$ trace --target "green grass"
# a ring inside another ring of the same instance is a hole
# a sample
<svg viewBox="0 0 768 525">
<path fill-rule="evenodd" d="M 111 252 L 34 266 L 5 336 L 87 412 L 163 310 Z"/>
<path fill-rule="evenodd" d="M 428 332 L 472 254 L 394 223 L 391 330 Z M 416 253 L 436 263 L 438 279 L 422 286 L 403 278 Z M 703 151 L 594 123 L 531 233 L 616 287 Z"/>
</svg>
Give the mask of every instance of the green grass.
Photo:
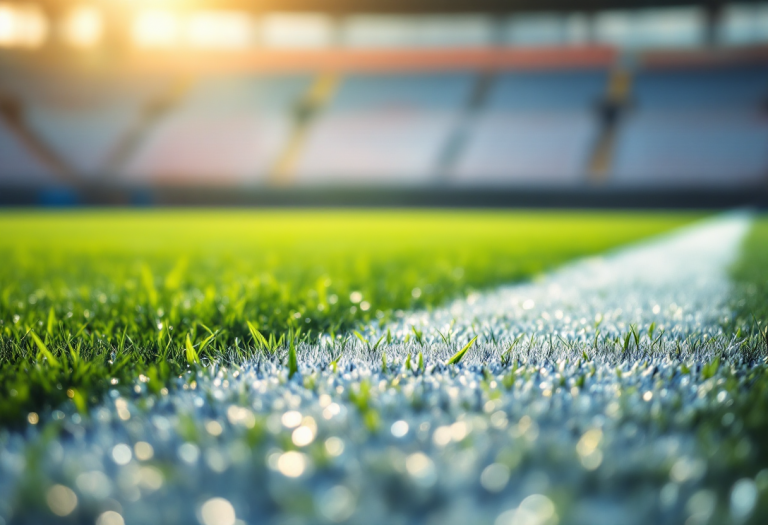
<svg viewBox="0 0 768 525">
<path fill-rule="evenodd" d="M 320 333 L 347 333 L 362 323 L 387 320 L 398 309 L 429 308 L 470 291 L 530 277 L 575 257 L 592 254 L 685 224 L 701 215 L 676 213 L 637 213 L 386 211 L 162 211 L 8 212 L 0 216 L 0 423 L 18 421 L 31 412 L 71 401 L 82 411 L 116 380 L 120 386 L 139 373 L 147 375 L 149 389 L 159 392 L 182 369 L 198 361 L 247 358 L 261 347 L 287 346 L 286 334 L 309 341 Z"/>
<path fill-rule="evenodd" d="M 766 345 L 768 346 L 768 283 L 768 216 L 762 215 L 755 220 L 751 230 L 744 241 L 741 256 L 733 268 L 732 275 L 736 285 L 735 301 L 736 322 L 734 326 L 752 329 L 759 328 L 766 338 Z"/>
</svg>

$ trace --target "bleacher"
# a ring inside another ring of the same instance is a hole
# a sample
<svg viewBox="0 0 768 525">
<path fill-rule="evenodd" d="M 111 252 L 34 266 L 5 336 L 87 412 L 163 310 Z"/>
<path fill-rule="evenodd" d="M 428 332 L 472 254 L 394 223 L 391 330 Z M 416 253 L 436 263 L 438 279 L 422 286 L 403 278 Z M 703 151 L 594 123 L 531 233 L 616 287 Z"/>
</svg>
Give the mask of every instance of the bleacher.
<svg viewBox="0 0 768 525">
<path fill-rule="evenodd" d="M 683 68 L 649 68 L 639 71 L 635 79 L 633 101 L 620 127 L 614 159 L 613 180 L 616 184 L 639 186 L 709 186 L 758 185 L 768 173 L 768 68 L 762 67 L 689 65 Z"/>
<path fill-rule="evenodd" d="M 539 72 L 504 72 L 494 81 L 486 102 L 474 115 L 469 138 L 454 170 L 453 180 L 462 185 L 547 186 L 552 185 L 575 185 L 583 183 L 591 151 L 599 133 L 598 108 L 607 87 L 607 70 L 565 71 Z"/>
<path fill-rule="evenodd" d="M 252 47 L 249 23 L 240 24 L 246 48 L 229 38 L 227 50 L 182 52 L 182 42 L 166 49 L 133 51 L 121 56 L 119 64 L 59 64 L 59 58 L 32 60 L 35 50 L 19 58 L 0 44 L 0 187 L 92 186 L 121 188 L 202 187 L 249 188 L 382 188 L 467 190 L 614 190 L 739 189 L 768 188 L 768 34 L 756 20 L 767 20 L 768 7 L 727 7 L 714 33 L 717 46 L 703 46 L 703 11 L 697 8 L 645 11 L 598 12 L 590 20 L 585 13 L 527 13 L 494 22 L 482 16 L 426 15 L 347 15 L 337 24 L 323 14 L 273 16 L 265 26 L 262 47 Z"/>
<path fill-rule="evenodd" d="M 102 177 L 111 171 L 110 161 L 116 150 L 139 118 L 143 107 L 162 87 L 162 80 L 154 78 L 118 78 L 87 74 L 76 77 L 36 71 L 21 70 L 17 72 L 9 72 L 0 89 L 21 108 L 21 126 L 69 172 L 86 181 Z"/>
<path fill-rule="evenodd" d="M 296 171 L 296 184 L 352 184 L 357 185 L 428 184 L 437 173 L 437 163 L 448 138 L 454 127 L 458 125 L 462 110 L 467 103 L 475 76 L 470 73 L 435 74 L 356 75 L 345 78 L 329 106 L 310 127 L 305 147 L 298 163 Z"/>
<path fill-rule="evenodd" d="M 202 184 L 208 185 L 255 184 L 263 183 L 291 131 L 291 111 L 308 84 L 308 77 L 301 75 L 265 77 L 248 76 L 202 79 L 195 84 L 176 106 L 170 109 L 148 132 L 119 174 L 120 181 L 130 184 L 151 183 Z"/>
<path fill-rule="evenodd" d="M 50 168 L 41 161 L 6 123 L 0 121 L 0 171 L 0 180 L 4 186 L 36 186 L 51 185 L 57 182 L 55 175 Z"/>
</svg>

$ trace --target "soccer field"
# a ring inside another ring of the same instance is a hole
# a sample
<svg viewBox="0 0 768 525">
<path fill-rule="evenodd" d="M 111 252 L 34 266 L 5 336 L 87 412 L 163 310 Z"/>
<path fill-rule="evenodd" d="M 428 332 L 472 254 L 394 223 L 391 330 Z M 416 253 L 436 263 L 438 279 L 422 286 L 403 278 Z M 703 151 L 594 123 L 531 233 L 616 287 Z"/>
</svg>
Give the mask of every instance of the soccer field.
<svg viewBox="0 0 768 525">
<path fill-rule="evenodd" d="M 3 213 L 0 217 L 0 329 L 0 491 L 0 523 L 202 523 L 482 523 L 505 524 L 610 523 L 761 523 L 767 514 L 768 453 L 761 439 L 768 427 L 767 335 L 765 328 L 768 252 L 768 221 L 739 213 L 714 218 L 695 213 L 375 211 L 293 211 L 174 211 Z"/>
<path fill-rule="evenodd" d="M 97 212 L 59 213 L 6 213 L 0 216 L 0 241 L 3 336 L 3 376 L 0 415 L 5 421 L 24 419 L 27 411 L 66 400 L 66 389 L 73 388 L 85 404 L 93 390 L 104 391 L 103 379 L 117 375 L 125 380 L 145 371 L 142 366 L 160 362 L 186 366 L 186 337 L 196 347 L 206 341 L 200 356 L 205 361 L 239 361 L 253 356 L 256 350 L 249 331 L 248 321 L 266 338 L 284 339 L 290 330 L 301 330 L 302 341 L 310 341 L 320 334 L 347 334 L 363 323 L 386 320 L 398 309 L 430 308 L 468 292 L 533 276 L 575 257 L 590 255 L 694 221 L 696 214 L 442 212 L 292 211 L 256 212 L 205 211 Z M 30 331 L 41 337 L 54 358 L 71 355 L 70 345 L 89 365 L 88 372 L 59 379 L 60 371 L 44 367 L 39 374 L 54 374 L 47 380 L 34 376 L 14 379 L 20 366 L 40 361 Z M 118 364 L 104 364 L 115 349 Z"/>
</svg>

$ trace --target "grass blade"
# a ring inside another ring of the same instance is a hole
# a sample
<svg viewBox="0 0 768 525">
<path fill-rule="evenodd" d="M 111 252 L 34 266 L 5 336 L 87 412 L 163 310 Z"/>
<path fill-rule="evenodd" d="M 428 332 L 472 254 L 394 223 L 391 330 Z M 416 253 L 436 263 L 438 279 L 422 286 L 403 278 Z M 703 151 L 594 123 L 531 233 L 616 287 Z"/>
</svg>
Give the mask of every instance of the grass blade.
<svg viewBox="0 0 768 525">
<path fill-rule="evenodd" d="M 421 331 L 417 330 L 415 326 L 411 326 L 412 330 L 415 336 L 418 343 L 422 346 L 424 345 L 423 336 L 423 331 Z"/>
<path fill-rule="evenodd" d="M 298 363 L 296 350 L 295 339 L 292 333 L 289 342 L 288 364 L 289 372 L 289 380 L 298 372 Z"/>
<path fill-rule="evenodd" d="M 446 363 L 448 365 L 453 365 L 458 364 L 469 349 L 475 342 L 479 338 L 476 335 L 468 344 L 450 358 Z"/>
<path fill-rule="evenodd" d="M 356 338 L 366 345 L 369 350 L 370 351 L 371 351 L 371 347 L 369 341 L 357 331 L 353 329 L 353 334 L 354 334 Z"/>
<path fill-rule="evenodd" d="M 386 336 L 382 335 L 374 345 L 372 348 L 372 352 L 375 352 L 384 338 Z"/>
<path fill-rule="evenodd" d="M 213 341 L 218 333 L 218 332 L 214 333 L 213 333 L 206 338 L 200 343 L 198 353 L 199 354 L 203 353 L 208 345 Z"/>
<path fill-rule="evenodd" d="M 53 330 L 56 322 L 56 318 L 53 306 L 51 306 L 49 310 L 48 318 L 47 323 L 47 332 L 49 336 L 53 336 Z"/>
<path fill-rule="evenodd" d="M 186 356 L 187 361 L 189 364 L 198 363 L 200 362 L 199 357 L 197 352 L 194 348 L 190 339 L 189 334 L 187 334 L 185 342 Z"/>
<path fill-rule="evenodd" d="M 59 363 L 58 361 L 50 351 L 44 343 L 37 335 L 33 330 L 28 333 L 35 343 L 39 350 L 47 359 L 51 366 L 58 367 Z"/>
<path fill-rule="evenodd" d="M 255 345 L 260 349 L 268 349 L 271 353 L 272 349 L 271 346 L 261 333 L 255 327 L 250 321 L 246 322 Z"/>
</svg>

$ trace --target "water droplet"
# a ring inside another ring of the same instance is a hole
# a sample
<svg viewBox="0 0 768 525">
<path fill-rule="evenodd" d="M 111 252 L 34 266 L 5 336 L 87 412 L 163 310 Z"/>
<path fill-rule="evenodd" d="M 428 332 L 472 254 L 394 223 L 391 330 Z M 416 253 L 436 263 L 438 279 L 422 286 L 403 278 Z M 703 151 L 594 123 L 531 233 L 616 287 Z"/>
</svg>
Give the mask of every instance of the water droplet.
<svg viewBox="0 0 768 525">
<path fill-rule="evenodd" d="M 284 476 L 296 478 L 302 475 L 307 467 L 307 457 L 302 453 L 295 451 L 284 452 L 278 459 L 277 464 L 278 469 Z"/>
<path fill-rule="evenodd" d="M 399 420 L 392 424 L 391 428 L 391 432 L 393 436 L 397 438 L 401 438 L 405 436 L 409 431 L 409 427 L 408 423 L 402 420 Z"/>
<path fill-rule="evenodd" d="M 58 516 L 67 516 L 76 508 L 78 500 L 76 494 L 69 488 L 63 485 L 53 485 L 48 491 L 46 495 L 46 500 L 51 511 Z"/>
<path fill-rule="evenodd" d="M 308 426 L 303 425 L 296 428 L 292 434 L 292 440 L 294 444 L 299 447 L 303 447 L 309 445 L 314 440 L 315 436 L 313 429 Z"/>
<path fill-rule="evenodd" d="M 124 465 L 128 464 L 131 460 L 132 454 L 131 450 L 129 446 L 125 444 L 118 444 L 113 448 L 112 453 L 113 460 L 119 465 Z"/>
<path fill-rule="evenodd" d="M 500 492 L 507 484 L 510 477 L 510 469 L 505 465 L 498 463 L 493 463 L 484 469 L 480 478 L 481 485 L 490 492 Z"/>
<path fill-rule="evenodd" d="M 96 525 L 124 525 L 124 520 L 122 516 L 118 513 L 114 511 L 110 510 L 103 513 L 98 517 L 96 521 Z"/>
<path fill-rule="evenodd" d="M 152 459 L 154 452 L 152 445 L 148 443 L 143 441 L 138 441 L 134 446 L 134 451 L 137 459 L 141 461 L 146 461 Z"/>
<path fill-rule="evenodd" d="M 340 522 L 344 521 L 350 517 L 354 511 L 355 507 L 355 498 L 352 492 L 347 488 L 341 485 L 332 488 L 325 492 L 318 502 L 317 506 L 320 514 L 331 522 Z"/>
<path fill-rule="evenodd" d="M 756 484 L 750 478 L 743 478 L 735 483 L 732 489 L 730 499 L 730 506 L 732 515 L 738 520 L 742 520 L 748 517 L 752 512 L 757 501 L 758 493 Z"/>
<path fill-rule="evenodd" d="M 302 414 L 297 411 L 289 411 L 284 413 L 281 419 L 282 424 L 287 428 L 292 428 L 296 427 L 300 425 L 302 420 Z"/>
<path fill-rule="evenodd" d="M 236 521 L 236 516 L 235 509 L 229 501 L 223 498 L 216 497 L 208 500 L 201 507 L 200 520 L 203 525 L 234 525 Z"/>
<path fill-rule="evenodd" d="M 340 438 L 333 436 L 328 438 L 325 442 L 325 446 L 326 452 L 330 455 L 335 457 L 340 455 L 343 453 L 345 446 L 344 441 Z"/>
</svg>

